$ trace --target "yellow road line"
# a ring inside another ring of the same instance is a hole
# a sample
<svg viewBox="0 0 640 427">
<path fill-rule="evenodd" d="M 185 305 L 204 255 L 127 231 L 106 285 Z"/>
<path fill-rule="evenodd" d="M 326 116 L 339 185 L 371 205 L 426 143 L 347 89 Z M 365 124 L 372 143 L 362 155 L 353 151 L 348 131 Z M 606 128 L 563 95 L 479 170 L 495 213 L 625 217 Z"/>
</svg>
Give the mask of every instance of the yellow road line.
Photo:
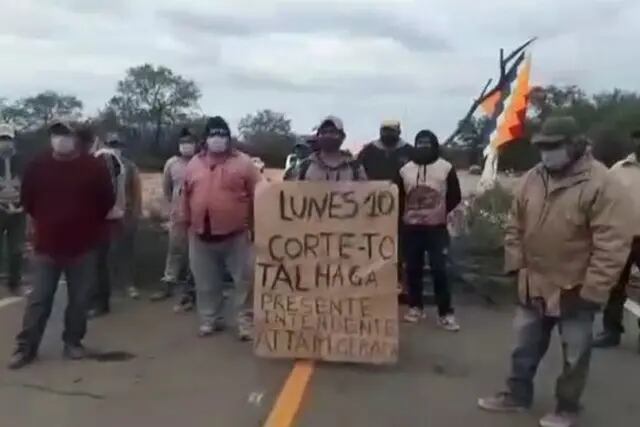
<svg viewBox="0 0 640 427">
<path fill-rule="evenodd" d="M 280 393 L 277 400 L 268 417 L 264 427 L 289 427 L 293 425 L 296 416 L 300 408 L 304 394 L 311 377 L 314 370 L 314 365 L 312 361 L 298 361 L 295 364 L 287 379 L 287 380 Z"/>
</svg>

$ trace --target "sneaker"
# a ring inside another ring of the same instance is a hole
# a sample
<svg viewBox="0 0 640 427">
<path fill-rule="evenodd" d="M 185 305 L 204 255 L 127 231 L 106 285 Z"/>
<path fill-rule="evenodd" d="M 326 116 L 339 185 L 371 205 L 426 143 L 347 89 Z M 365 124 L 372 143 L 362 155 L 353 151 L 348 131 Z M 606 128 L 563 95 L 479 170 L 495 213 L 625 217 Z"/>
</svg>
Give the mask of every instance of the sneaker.
<svg viewBox="0 0 640 427">
<path fill-rule="evenodd" d="M 69 344 L 65 344 L 63 352 L 63 358 L 70 360 L 76 360 L 74 361 L 85 359 L 87 356 L 87 351 L 82 344 L 75 345 Z"/>
<path fill-rule="evenodd" d="M 492 396 L 478 399 L 477 404 L 481 409 L 492 412 L 522 412 L 528 410 L 528 405 L 526 405 L 514 398 L 512 394 L 508 392 L 502 392 Z"/>
<path fill-rule="evenodd" d="M 185 295 L 181 297 L 181 299 L 173 306 L 173 311 L 177 313 L 184 312 L 189 312 L 193 310 L 195 306 L 193 299 L 189 296 Z"/>
<path fill-rule="evenodd" d="M 422 319 L 426 318 L 426 314 L 425 313 L 422 309 L 414 307 L 415 308 L 410 308 L 404 317 L 404 321 L 408 323 L 417 323 Z"/>
<path fill-rule="evenodd" d="M 449 314 L 438 319 L 438 325 L 445 330 L 452 332 L 458 332 L 461 328 L 454 315 L 453 314 Z"/>
<path fill-rule="evenodd" d="M 32 363 L 36 358 L 36 353 L 29 352 L 22 350 L 16 350 L 11 357 L 7 366 L 8 369 L 13 370 L 18 370 Z"/>
<path fill-rule="evenodd" d="M 150 298 L 149 296 L 150 301 L 154 302 L 158 302 L 166 300 L 170 298 L 171 298 L 172 294 L 171 289 L 169 285 L 163 284 L 161 289 L 151 294 Z"/>
<path fill-rule="evenodd" d="M 130 286 L 127 290 L 128 296 L 132 299 L 136 300 L 140 298 L 140 294 L 138 288 L 134 286 Z"/>
<path fill-rule="evenodd" d="M 87 316 L 92 319 L 103 317 L 109 314 L 110 313 L 110 309 L 107 305 L 107 307 L 96 307 L 88 311 Z"/>
<path fill-rule="evenodd" d="M 198 336 L 202 338 L 210 336 L 217 332 L 221 332 L 225 330 L 225 325 L 221 321 L 217 321 L 213 323 L 203 323 L 199 328 Z"/>
<path fill-rule="evenodd" d="M 604 349 L 609 348 L 613 348 L 619 346 L 621 341 L 621 334 L 617 332 L 607 331 L 605 330 L 596 336 L 592 345 L 595 348 Z"/>
<path fill-rule="evenodd" d="M 248 326 L 242 326 L 238 328 L 238 339 L 243 342 L 247 342 L 252 341 L 253 337 L 253 335 L 252 328 Z"/>
<path fill-rule="evenodd" d="M 539 423 L 540 427 L 574 427 L 578 425 L 578 416 L 576 413 L 562 412 L 555 412 L 547 415 L 541 419 Z"/>
</svg>

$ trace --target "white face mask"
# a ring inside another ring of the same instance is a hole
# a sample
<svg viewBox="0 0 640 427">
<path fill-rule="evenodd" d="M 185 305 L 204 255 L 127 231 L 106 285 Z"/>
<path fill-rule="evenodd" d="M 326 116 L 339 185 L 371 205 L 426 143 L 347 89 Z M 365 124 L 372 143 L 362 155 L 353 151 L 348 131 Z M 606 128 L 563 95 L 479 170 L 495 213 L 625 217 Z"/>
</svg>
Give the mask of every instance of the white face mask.
<svg viewBox="0 0 640 427">
<path fill-rule="evenodd" d="M 179 151 L 182 156 L 187 157 L 193 157 L 195 153 L 195 144 L 189 143 L 182 143 L 180 144 L 179 145 Z"/>
<path fill-rule="evenodd" d="M 75 149 L 75 139 L 71 136 L 55 135 L 51 137 L 51 145 L 54 152 L 58 154 L 63 154 L 63 155 L 72 153 Z"/>
<path fill-rule="evenodd" d="M 540 152 L 542 164 L 550 171 L 559 171 L 566 167 L 571 161 L 568 151 L 567 146 L 562 146 L 549 150 L 541 150 Z"/>
<path fill-rule="evenodd" d="M 228 146 L 228 138 L 220 136 L 209 136 L 206 141 L 209 152 L 214 153 L 222 153 L 226 151 Z"/>
</svg>

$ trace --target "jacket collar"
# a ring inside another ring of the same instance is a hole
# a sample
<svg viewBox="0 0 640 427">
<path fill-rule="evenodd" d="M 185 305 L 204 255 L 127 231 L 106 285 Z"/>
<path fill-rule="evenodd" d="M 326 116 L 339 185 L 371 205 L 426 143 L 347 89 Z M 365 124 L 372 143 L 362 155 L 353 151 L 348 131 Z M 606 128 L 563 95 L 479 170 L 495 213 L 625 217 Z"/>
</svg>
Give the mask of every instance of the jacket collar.
<svg viewBox="0 0 640 427">
<path fill-rule="evenodd" d="M 589 179 L 591 174 L 591 168 L 593 160 L 591 152 L 587 152 L 579 159 L 561 176 L 551 176 L 546 169 L 542 165 L 538 165 L 537 170 L 543 180 L 548 186 L 548 192 L 551 193 L 556 191 L 574 186 Z"/>
</svg>

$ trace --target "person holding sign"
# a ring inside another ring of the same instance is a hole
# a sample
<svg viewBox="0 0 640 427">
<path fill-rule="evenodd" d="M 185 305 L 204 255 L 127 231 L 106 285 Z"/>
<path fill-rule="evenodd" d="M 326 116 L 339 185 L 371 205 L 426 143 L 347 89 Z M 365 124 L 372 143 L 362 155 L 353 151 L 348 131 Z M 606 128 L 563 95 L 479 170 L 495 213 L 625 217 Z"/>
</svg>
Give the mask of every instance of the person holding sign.
<svg viewBox="0 0 640 427">
<path fill-rule="evenodd" d="M 288 180 L 312 181 L 362 181 L 367 180 L 366 174 L 362 166 L 348 153 L 340 149 L 346 137 L 342 120 L 334 116 L 329 116 L 322 121 L 317 130 L 317 146 L 318 150 L 297 165 L 296 170 L 288 175 Z"/>
<path fill-rule="evenodd" d="M 516 193 L 505 237 L 505 272 L 518 275 L 520 301 L 514 322 L 517 342 L 511 357 L 511 369 L 506 390 L 493 396 L 479 399 L 478 404 L 484 410 L 496 412 L 524 411 L 531 406 L 534 395 L 534 378 L 539 365 L 548 349 L 553 329 L 558 326 L 563 352 L 563 370 L 556 383 L 556 409 L 539 421 L 541 427 L 571 427 L 577 425 L 581 398 L 587 381 L 592 351 L 592 330 L 595 315 L 606 301 L 626 262 L 632 240 L 627 235 L 624 207 L 620 185 L 604 166 L 593 158 L 575 120 L 571 117 L 548 118 L 532 142 L 539 150 L 542 162 L 524 176 Z"/>
<path fill-rule="evenodd" d="M 227 271 L 234 281 L 232 291 L 236 304 L 235 310 L 239 338 L 244 342 L 252 339 L 252 323 L 250 305 L 250 298 L 253 280 L 253 256 L 249 230 L 252 226 L 252 205 L 256 185 L 261 179 L 261 174 L 249 156 L 232 147 L 230 129 L 226 121 L 219 116 L 208 119 L 205 131 L 205 148 L 189 162 L 185 172 L 183 195 L 184 223 L 189 229 L 189 252 L 191 269 L 195 280 L 197 300 L 196 304 L 200 321 L 199 335 L 205 337 L 224 329 L 223 318 L 225 278 Z"/>
<path fill-rule="evenodd" d="M 435 134 L 428 130 L 422 130 L 416 136 L 414 150 L 408 163 L 399 170 L 404 188 L 405 199 L 403 215 L 407 281 L 409 289 L 409 310 L 403 319 L 410 323 L 416 323 L 424 317 L 423 286 L 424 256 L 428 252 L 439 318 L 438 323 L 444 329 L 450 331 L 459 331 L 460 327 L 454 315 L 447 274 L 447 256 L 449 241 L 447 225 L 447 215 L 457 207 L 461 201 L 461 191 L 456 171 L 450 163 L 440 157 L 439 143 Z"/>
</svg>

